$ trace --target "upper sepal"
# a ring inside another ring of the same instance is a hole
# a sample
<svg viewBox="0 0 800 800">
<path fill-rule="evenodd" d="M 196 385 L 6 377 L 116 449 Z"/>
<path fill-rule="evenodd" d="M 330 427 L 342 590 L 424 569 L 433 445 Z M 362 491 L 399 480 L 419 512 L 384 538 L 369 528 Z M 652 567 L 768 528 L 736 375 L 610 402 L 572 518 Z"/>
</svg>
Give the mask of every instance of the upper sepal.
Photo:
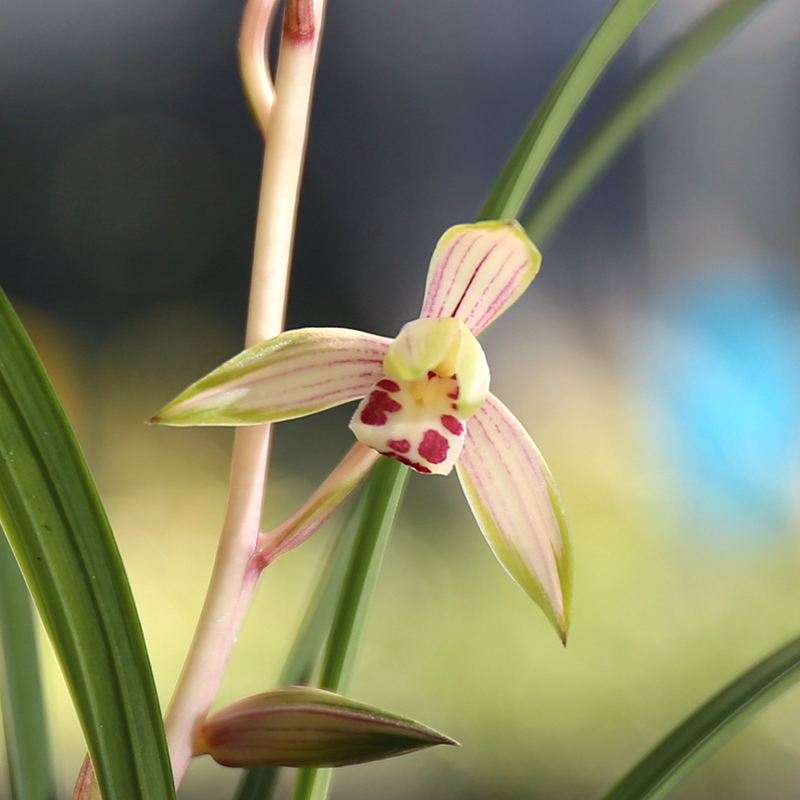
<svg viewBox="0 0 800 800">
<path fill-rule="evenodd" d="M 236 767 L 288 766 L 295 767 L 336 767 L 383 759 L 439 744 L 458 745 L 455 741 L 411 719 L 351 700 L 335 693 L 316 688 L 298 686 L 279 689 L 242 700 L 211 716 L 203 726 L 195 748 L 194 755 L 209 754 L 221 765 Z"/>
<path fill-rule="evenodd" d="M 286 332 L 240 353 L 189 387 L 149 421 L 172 425 L 247 425 L 291 419 L 315 413 L 362 397 L 382 373 L 382 361 L 391 340 L 355 330 L 332 328 L 307 328 Z"/>
<path fill-rule="evenodd" d="M 421 318 L 454 317 L 463 321 L 476 336 L 518 299 L 538 272 L 542 257 L 519 223 L 514 220 L 501 220 L 454 226 L 447 230 L 438 242 L 431 260 L 421 314 Z"/>
</svg>

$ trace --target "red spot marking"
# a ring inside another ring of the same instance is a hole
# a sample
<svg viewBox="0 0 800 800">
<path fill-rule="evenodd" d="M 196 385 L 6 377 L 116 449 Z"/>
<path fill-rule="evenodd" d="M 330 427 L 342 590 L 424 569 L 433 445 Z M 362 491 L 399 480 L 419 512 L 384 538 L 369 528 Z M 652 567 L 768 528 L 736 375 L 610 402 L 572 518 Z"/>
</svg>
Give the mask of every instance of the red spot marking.
<svg viewBox="0 0 800 800">
<path fill-rule="evenodd" d="M 399 411 L 402 407 L 400 403 L 389 397 L 389 395 L 382 391 L 373 391 L 370 395 L 368 402 L 362 411 L 360 417 L 362 422 L 367 425 L 381 426 L 387 423 L 387 414 L 393 412 Z"/>
<path fill-rule="evenodd" d="M 387 444 L 392 450 L 403 454 L 408 452 L 411 448 L 410 442 L 406 439 L 402 439 L 400 440 L 388 440 Z"/>
<path fill-rule="evenodd" d="M 314 39 L 316 30 L 314 0 L 288 0 L 284 14 L 284 35 L 298 43 L 306 43 Z"/>
<path fill-rule="evenodd" d="M 389 392 L 396 392 L 400 391 L 400 386 L 395 382 L 391 380 L 387 379 L 381 379 L 377 384 L 377 386 Z"/>
<path fill-rule="evenodd" d="M 389 456 L 402 463 L 421 473 L 427 474 L 431 474 L 431 470 L 419 463 L 392 452 L 385 452 L 381 455 Z"/>
<path fill-rule="evenodd" d="M 453 392 L 452 393 L 448 393 L 447 396 L 448 397 L 452 399 L 458 399 L 460 392 L 460 387 L 457 386 Z"/>
<path fill-rule="evenodd" d="M 461 435 L 464 430 L 464 426 L 458 419 L 451 415 L 442 415 L 440 420 L 444 428 L 445 428 L 454 435 Z"/>
<path fill-rule="evenodd" d="M 453 409 L 458 410 L 458 405 L 455 403 L 454 403 L 450 405 Z"/>
<path fill-rule="evenodd" d="M 437 373 L 436 373 L 433 371 L 428 371 L 427 377 L 429 378 L 427 379 L 433 379 L 433 378 L 437 377 Z"/>
<path fill-rule="evenodd" d="M 419 454 L 430 463 L 437 464 L 441 463 L 446 460 L 449 447 L 447 439 L 434 429 L 428 429 L 425 433 L 418 449 Z"/>
</svg>

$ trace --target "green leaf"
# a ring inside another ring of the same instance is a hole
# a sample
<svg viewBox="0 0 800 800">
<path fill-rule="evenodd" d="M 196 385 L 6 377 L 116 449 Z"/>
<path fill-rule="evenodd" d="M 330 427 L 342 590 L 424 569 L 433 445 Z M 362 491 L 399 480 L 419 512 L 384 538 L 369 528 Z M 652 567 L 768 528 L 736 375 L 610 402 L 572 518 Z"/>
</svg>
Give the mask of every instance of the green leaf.
<svg viewBox="0 0 800 800">
<path fill-rule="evenodd" d="M 527 216 L 525 227 L 535 241 L 542 242 L 550 236 L 572 207 L 652 113 L 662 105 L 689 75 L 698 62 L 738 25 L 767 0 L 726 0 L 715 7 L 675 41 L 654 60 L 634 86 L 590 136 L 547 187 L 542 195 L 534 204 Z"/>
<path fill-rule="evenodd" d="M 319 686 L 332 691 L 346 691 L 349 687 L 357 653 L 390 533 L 408 479 L 409 469 L 394 459 L 382 458 L 373 470 L 369 480 L 363 513 L 358 527 L 351 557 L 331 629 L 324 657 Z"/>
<path fill-rule="evenodd" d="M 16 800 L 55 800 L 56 794 L 40 679 L 40 671 L 35 631 L 35 622 L 28 590 L 4 533 L 0 532 L 0 639 L 2 643 L 2 657 L 0 661 L 0 693 L 12 796 Z"/>
<path fill-rule="evenodd" d="M 0 518 L 60 662 L 77 709 L 105 800 L 167 800 L 175 797 L 159 707 L 137 613 L 112 532 L 74 434 L 31 344 L 4 295 L 0 295 Z"/>
<path fill-rule="evenodd" d="M 625 43 L 658 0 L 618 0 L 557 79 L 532 119 L 511 155 L 478 215 L 478 220 L 514 218 L 518 216 L 533 187 L 565 132 L 610 61 Z"/>
<path fill-rule="evenodd" d="M 603 796 L 602 800 L 655 800 L 666 795 L 669 790 L 715 751 L 769 703 L 800 680 L 800 638 L 796 638 L 758 663 L 720 691 L 674 730 L 640 761 L 628 774 Z"/>
<path fill-rule="evenodd" d="M 350 562 L 337 608 L 324 658 L 320 682 L 320 687 L 334 691 L 346 691 L 349 685 L 361 636 L 374 593 L 381 564 L 390 533 L 408 477 L 408 468 L 394 460 L 383 457 L 372 472 Z M 298 772 L 292 800 L 321 800 L 327 796 L 331 775 L 329 769 L 305 769 Z"/>
</svg>

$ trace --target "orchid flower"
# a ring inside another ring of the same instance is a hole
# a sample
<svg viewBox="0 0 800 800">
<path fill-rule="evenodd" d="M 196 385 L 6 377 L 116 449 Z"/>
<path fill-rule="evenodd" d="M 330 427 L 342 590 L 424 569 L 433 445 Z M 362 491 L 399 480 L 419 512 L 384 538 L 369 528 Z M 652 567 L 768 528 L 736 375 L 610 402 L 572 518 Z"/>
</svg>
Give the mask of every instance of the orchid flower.
<svg viewBox="0 0 800 800">
<path fill-rule="evenodd" d="M 481 530 L 502 566 L 542 608 L 565 640 L 568 623 L 571 582 L 571 556 L 564 513 L 553 478 L 534 443 L 518 420 L 489 390 L 490 372 L 477 336 L 519 298 L 538 271 L 541 256 L 516 220 L 459 225 L 445 231 L 432 256 L 420 318 L 406 324 L 394 340 L 364 332 L 334 328 L 310 328 L 288 331 L 244 351 L 188 388 L 151 420 L 172 425 L 248 425 L 292 419 L 361 399 L 349 426 L 361 444 L 351 461 L 366 473 L 380 452 L 424 474 L 448 474 L 455 466 L 465 494 Z M 333 502 L 314 501 L 329 514 Z M 347 486 L 356 485 L 350 468 Z"/>
</svg>

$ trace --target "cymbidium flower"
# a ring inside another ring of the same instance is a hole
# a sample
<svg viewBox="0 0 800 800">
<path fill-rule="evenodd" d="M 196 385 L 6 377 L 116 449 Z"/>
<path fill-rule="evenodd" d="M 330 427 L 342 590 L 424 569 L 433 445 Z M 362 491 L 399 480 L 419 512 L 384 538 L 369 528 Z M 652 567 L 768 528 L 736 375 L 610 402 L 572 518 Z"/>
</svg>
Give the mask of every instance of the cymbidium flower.
<svg viewBox="0 0 800 800">
<path fill-rule="evenodd" d="M 572 565 L 565 519 L 555 483 L 537 448 L 515 416 L 489 391 L 490 371 L 476 336 L 517 300 L 538 271 L 541 256 L 516 221 L 493 221 L 452 227 L 441 237 L 431 260 L 420 318 L 405 325 L 394 340 L 358 331 L 332 328 L 309 328 L 287 332 L 245 351 L 190 387 L 155 416 L 152 421 L 175 425 L 239 425 L 281 421 L 314 413 L 360 398 L 350 426 L 360 443 L 426 474 L 448 474 L 454 466 L 479 526 L 502 565 L 540 606 L 565 638 Z M 365 473 L 375 461 L 357 452 L 343 463 L 348 487 L 355 485 L 353 465 Z M 316 498 L 314 507 L 331 511 L 333 491 Z M 295 525 L 292 544 L 298 543 Z"/>
</svg>

